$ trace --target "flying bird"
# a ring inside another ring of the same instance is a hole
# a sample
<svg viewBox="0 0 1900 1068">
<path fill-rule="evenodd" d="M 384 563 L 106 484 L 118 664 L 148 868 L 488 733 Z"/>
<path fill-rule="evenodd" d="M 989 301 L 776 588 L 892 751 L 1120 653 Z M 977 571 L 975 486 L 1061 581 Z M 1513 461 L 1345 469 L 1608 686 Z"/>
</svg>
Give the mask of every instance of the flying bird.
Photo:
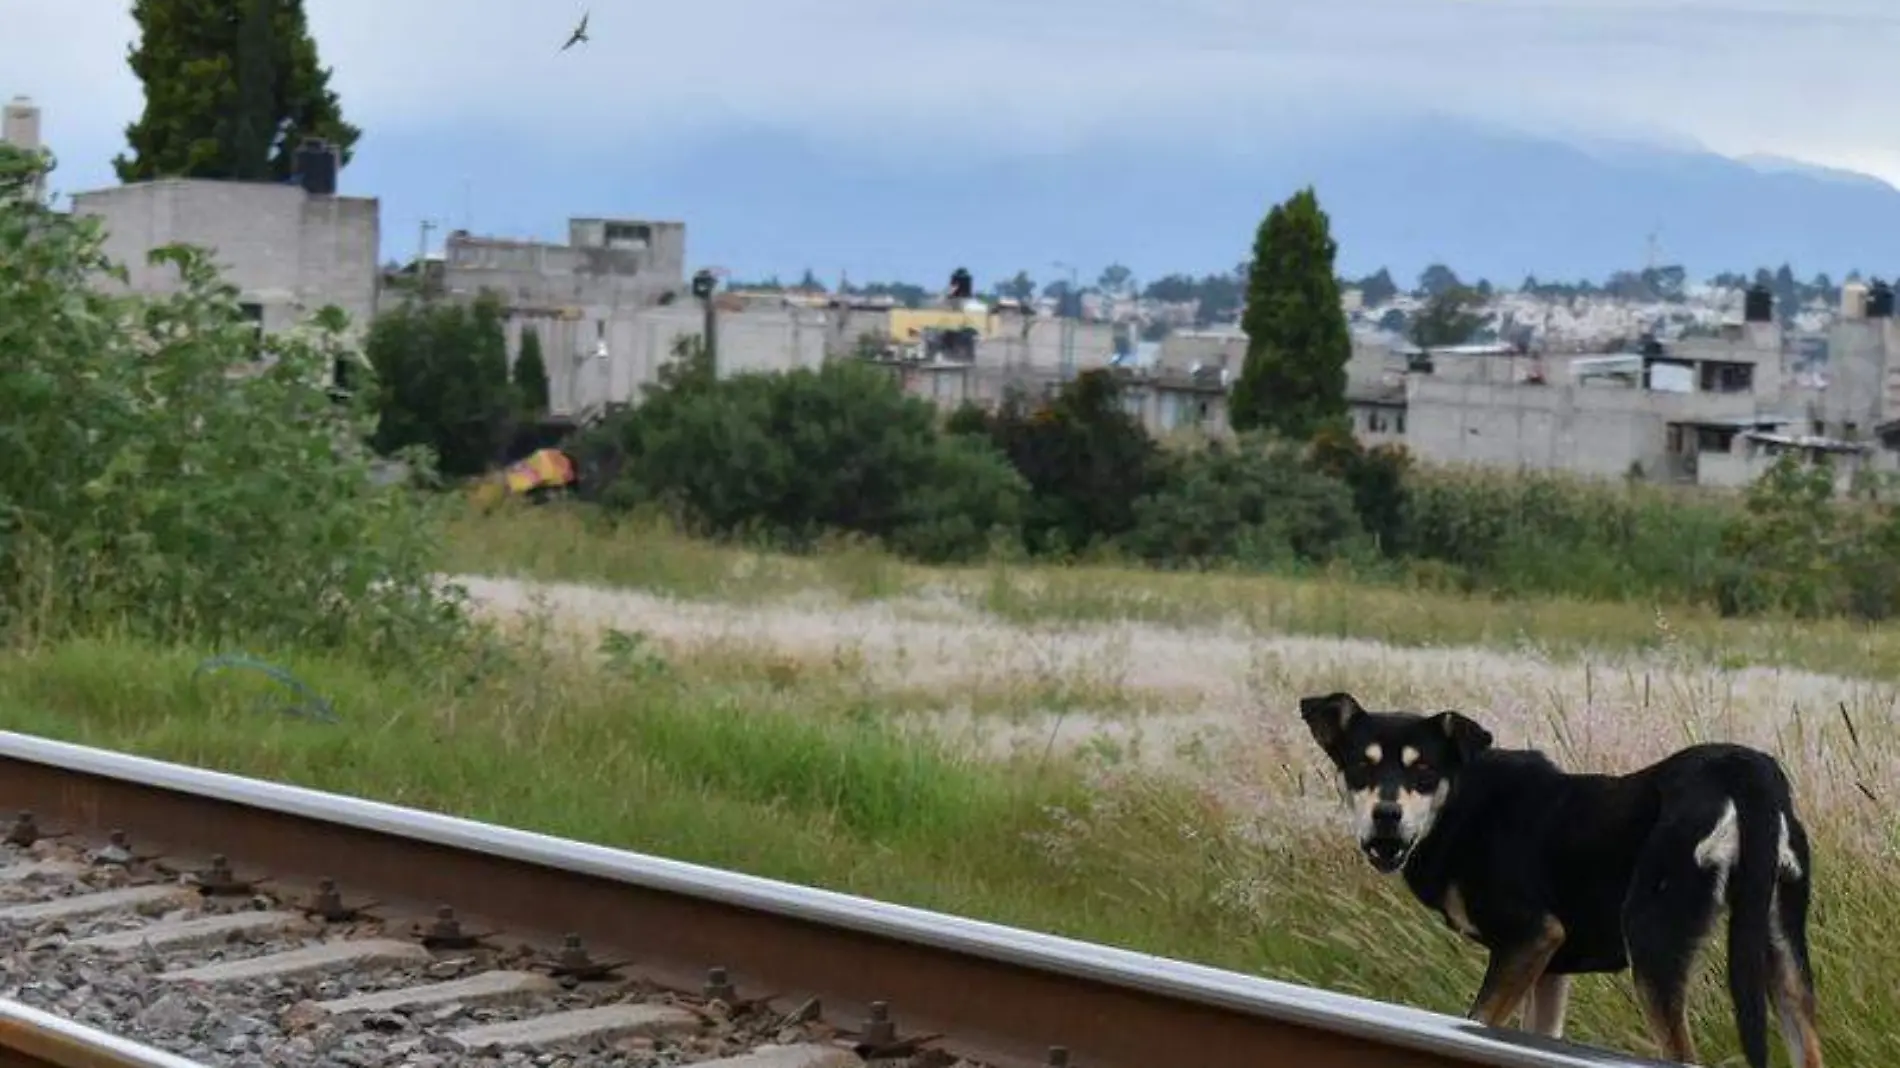
<svg viewBox="0 0 1900 1068">
<path fill-rule="evenodd" d="M 585 11 L 580 22 L 573 31 L 566 43 L 561 47 L 560 51 L 564 52 L 578 43 L 589 41 L 586 31 L 589 15 Z"/>
</svg>

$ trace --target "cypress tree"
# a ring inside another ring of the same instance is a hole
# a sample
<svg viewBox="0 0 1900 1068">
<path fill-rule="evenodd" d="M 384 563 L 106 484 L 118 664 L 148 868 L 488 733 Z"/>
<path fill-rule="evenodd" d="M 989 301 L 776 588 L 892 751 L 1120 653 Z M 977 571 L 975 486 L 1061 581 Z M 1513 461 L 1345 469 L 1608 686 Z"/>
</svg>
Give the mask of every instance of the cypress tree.
<svg viewBox="0 0 1900 1068">
<path fill-rule="evenodd" d="M 1230 424 L 1238 431 L 1261 429 L 1295 440 L 1306 440 L 1323 425 L 1345 414 L 1346 365 L 1352 348 L 1334 269 L 1337 247 L 1330 234 L 1330 222 L 1309 186 L 1270 210 L 1257 230 L 1242 326 L 1248 338 L 1247 355 L 1230 399 Z"/>
</svg>

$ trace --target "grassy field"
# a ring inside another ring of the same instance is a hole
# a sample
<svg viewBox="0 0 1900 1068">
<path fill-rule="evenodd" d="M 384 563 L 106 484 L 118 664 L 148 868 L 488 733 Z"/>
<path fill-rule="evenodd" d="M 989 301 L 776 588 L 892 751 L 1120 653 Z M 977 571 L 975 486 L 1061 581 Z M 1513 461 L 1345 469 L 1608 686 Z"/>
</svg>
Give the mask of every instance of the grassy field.
<svg viewBox="0 0 1900 1068">
<path fill-rule="evenodd" d="M 1736 623 L 1646 606 L 1481 603 L 1319 579 L 1155 575 L 1108 567 L 1049 572 L 1011 565 L 951 572 L 914 569 L 854 547 L 796 560 L 707 546 L 646 528 L 606 532 L 574 516 L 545 510 L 455 522 L 453 563 L 486 613 L 514 628 L 507 657 L 417 665 L 398 677 L 377 677 L 349 663 L 263 650 L 333 702 L 341 722 L 308 722 L 273 708 L 269 684 L 235 673 L 193 677 L 203 655 L 106 640 L 25 649 L 0 661 L 0 709 L 17 729 L 450 812 L 1100 941 L 1455 1013 L 1474 990 L 1482 959 L 1355 856 L 1339 829 L 1335 798 L 1293 710 L 1298 694 L 1348 686 L 1368 702 L 1468 708 L 1510 742 L 1536 742 L 1575 766 L 1626 768 L 1690 737 L 1730 737 L 1766 745 L 1788 761 L 1817 840 L 1815 935 L 1825 1042 L 1835 1064 L 1881 1064 L 1900 1056 L 1900 950 L 1885 934 L 1900 913 L 1900 862 L 1886 808 L 1900 775 L 1889 679 L 1900 667 L 1900 631 Z M 1571 1034 L 1613 1048 L 1648 1050 L 1626 981 L 1579 983 Z M 1736 1063 L 1728 1008 L 1712 961 L 1696 997 L 1696 1028 L 1707 1064 Z"/>
<path fill-rule="evenodd" d="M 640 589 L 683 599 L 748 604 L 819 592 L 855 601 L 946 597 L 1016 623 L 1046 625 L 1133 621 L 1202 627 L 1227 625 L 1253 632 L 1361 638 L 1404 646 L 1481 646 L 1569 657 L 1607 652 L 1667 651 L 1718 666 L 1768 665 L 1900 681 L 1900 629 L 1839 620 L 1725 620 L 1705 606 L 1554 599 L 1496 599 L 1353 581 L 1349 576 L 1280 577 L 1253 573 L 1172 573 L 1112 564 L 1053 569 L 1000 561 L 975 569 L 922 568 L 862 546 L 843 544 L 811 557 L 790 557 L 703 542 L 648 524 L 610 524 L 584 512 L 551 508 L 484 516 L 453 507 L 448 513 L 453 570 Z"/>
</svg>

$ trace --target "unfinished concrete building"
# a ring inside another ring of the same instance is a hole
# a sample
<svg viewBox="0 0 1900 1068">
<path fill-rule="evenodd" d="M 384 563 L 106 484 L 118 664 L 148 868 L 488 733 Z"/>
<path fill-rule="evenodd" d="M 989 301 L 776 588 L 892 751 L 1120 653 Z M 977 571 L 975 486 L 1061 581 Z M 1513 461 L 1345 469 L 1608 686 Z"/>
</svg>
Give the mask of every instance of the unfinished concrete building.
<svg viewBox="0 0 1900 1068">
<path fill-rule="evenodd" d="M 379 282 L 380 209 L 377 198 L 338 195 L 336 149 L 320 143 L 307 143 L 300 151 L 300 175 L 296 183 L 163 179 L 74 194 L 72 213 L 102 220 L 106 255 L 127 268 L 127 283 L 101 283 L 114 290 L 160 295 L 176 291 L 179 277 L 174 266 L 150 264 L 148 255 L 153 249 L 176 243 L 206 248 L 227 282 L 237 287 L 242 308 L 266 332 L 276 332 L 303 321 L 328 304 L 348 314 L 352 333 L 366 332 L 378 306 Z"/>
<path fill-rule="evenodd" d="M 1349 371 L 1349 397 L 1356 431 L 1367 443 L 1401 442 L 1424 462 L 1563 470 L 1603 478 L 1626 477 L 1720 487 L 1746 486 L 1784 451 L 1830 460 L 1843 483 L 1861 469 L 1895 469 L 1900 441 L 1900 330 L 1893 321 L 1891 291 L 1842 316 L 1829 333 L 1831 380 L 1819 387 L 1798 383 L 1788 372 L 1788 348 L 1767 291 L 1751 290 L 1741 319 L 1716 337 L 1642 343 L 1635 351 L 1594 356 L 1558 357 L 1505 345 L 1452 347 L 1428 352 L 1357 342 Z M 1874 442 L 1887 434 L 1895 446 L 1879 449 Z"/>
</svg>

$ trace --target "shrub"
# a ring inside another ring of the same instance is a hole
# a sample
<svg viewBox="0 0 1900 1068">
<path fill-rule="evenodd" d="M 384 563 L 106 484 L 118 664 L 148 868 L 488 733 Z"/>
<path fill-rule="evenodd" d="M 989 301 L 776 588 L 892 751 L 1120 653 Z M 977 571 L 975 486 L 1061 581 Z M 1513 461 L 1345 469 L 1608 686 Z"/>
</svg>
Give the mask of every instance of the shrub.
<svg viewBox="0 0 1900 1068">
<path fill-rule="evenodd" d="M 1537 593 L 1608 599 L 1649 598 L 1681 603 L 1706 597 L 1724 566 L 1722 540 L 1735 512 L 1730 505 L 1673 489 L 1636 484 L 1607 485 L 1553 472 L 1507 472 L 1464 469 L 1420 469 L 1407 480 L 1406 527 L 1410 557 L 1450 567 L 1467 588 L 1514 595 Z"/>
<path fill-rule="evenodd" d="M 1723 537 L 1724 565 L 1715 589 L 1714 601 L 1725 616 L 1775 612 L 1806 618 L 1841 615 L 1870 620 L 1888 620 L 1900 609 L 1900 509 L 1893 504 L 1836 500 L 1834 473 L 1829 463 L 1808 464 L 1792 453 L 1785 453 L 1747 491 L 1740 514 Z"/>
<path fill-rule="evenodd" d="M 1058 556 L 1115 540 L 1136 526 L 1135 503 L 1158 488 L 1162 476 L 1160 450 L 1138 421 L 1120 408 L 1120 388 L 1111 372 L 1097 370 L 1082 373 L 1049 401 L 1032 406 L 1019 392 L 1009 396 L 996 414 L 982 419 L 983 429 L 1028 485 L 1031 495 L 1025 511 L 1023 539 L 1032 552 Z M 979 424 L 975 413 L 961 412 L 952 417 L 959 430 L 972 433 Z"/>
<path fill-rule="evenodd" d="M 1298 446 L 1249 435 L 1232 447 L 1216 441 L 1204 449 L 1174 456 L 1161 489 L 1136 505 L 1137 524 L 1124 540 L 1130 552 L 1153 563 L 1180 566 L 1209 566 L 1226 560 L 1253 567 L 1321 564 L 1369 550 L 1350 489 L 1341 481 L 1312 468 Z"/>
<path fill-rule="evenodd" d="M 20 193 L 46 163 L 0 144 L 0 408 L 7 463 L 0 467 L 0 624 L 13 639 L 51 638 L 108 628 L 159 640 L 357 648 L 396 657 L 459 633 L 463 618 L 431 588 L 436 540 L 419 504 L 403 490 L 375 486 L 365 412 L 330 396 L 330 371 L 343 349 L 343 313 L 325 308 L 311 328 L 264 337 L 259 363 L 257 335 L 205 256 L 181 246 L 159 249 L 152 260 L 174 266 L 182 283 L 176 295 L 157 299 L 107 296 L 94 285 L 102 275 L 125 276 L 104 254 L 98 220 L 57 214 Z"/>
<path fill-rule="evenodd" d="M 781 374 L 748 373 L 713 379 L 697 346 L 687 346 L 639 407 L 623 413 L 576 445 L 585 471 L 617 466 L 609 486 L 596 489 L 601 500 L 620 508 L 655 505 L 689 528 L 721 535 L 758 532 L 789 548 L 809 548 L 828 532 L 853 532 L 884 540 L 895 550 L 937 562 L 983 553 L 997 529 L 1011 533 L 1019 522 L 1024 486 L 1000 455 L 980 441 L 939 433 L 935 408 L 903 394 L 880 370 L 847 360 Z"/>
<path fill-rule="evenodd" d="M 1315 435 L 1311 450 L 1311 462 L 1324 473 L 1343 482 L 1349 488 L 1362 527 L 1386 556 L 1402 557 L 1412 550 L 1409 483 L 1413 468 L 1410 453 L 1401 445 L 1384 444 L 1368 449 L 1354 436 L 1349 426 L 1334 424 L 1323 427 Z"/>
<path fill-rule="evenodd" d="M 486 292 L 471 303 L 408 300 L 378 317 L 369 334 L 368 353 L 379 383 L 376 405 L 379 418 L 374 438 L 375 447 L 386 455 L 408 447 L 423 446 L 433 451 L 439 471 L 454 478 L 480 474 L 500 461 L 514 430 L 518 407 L 516 387 L 510 382 L 500 304 Z"/>
</svg>

